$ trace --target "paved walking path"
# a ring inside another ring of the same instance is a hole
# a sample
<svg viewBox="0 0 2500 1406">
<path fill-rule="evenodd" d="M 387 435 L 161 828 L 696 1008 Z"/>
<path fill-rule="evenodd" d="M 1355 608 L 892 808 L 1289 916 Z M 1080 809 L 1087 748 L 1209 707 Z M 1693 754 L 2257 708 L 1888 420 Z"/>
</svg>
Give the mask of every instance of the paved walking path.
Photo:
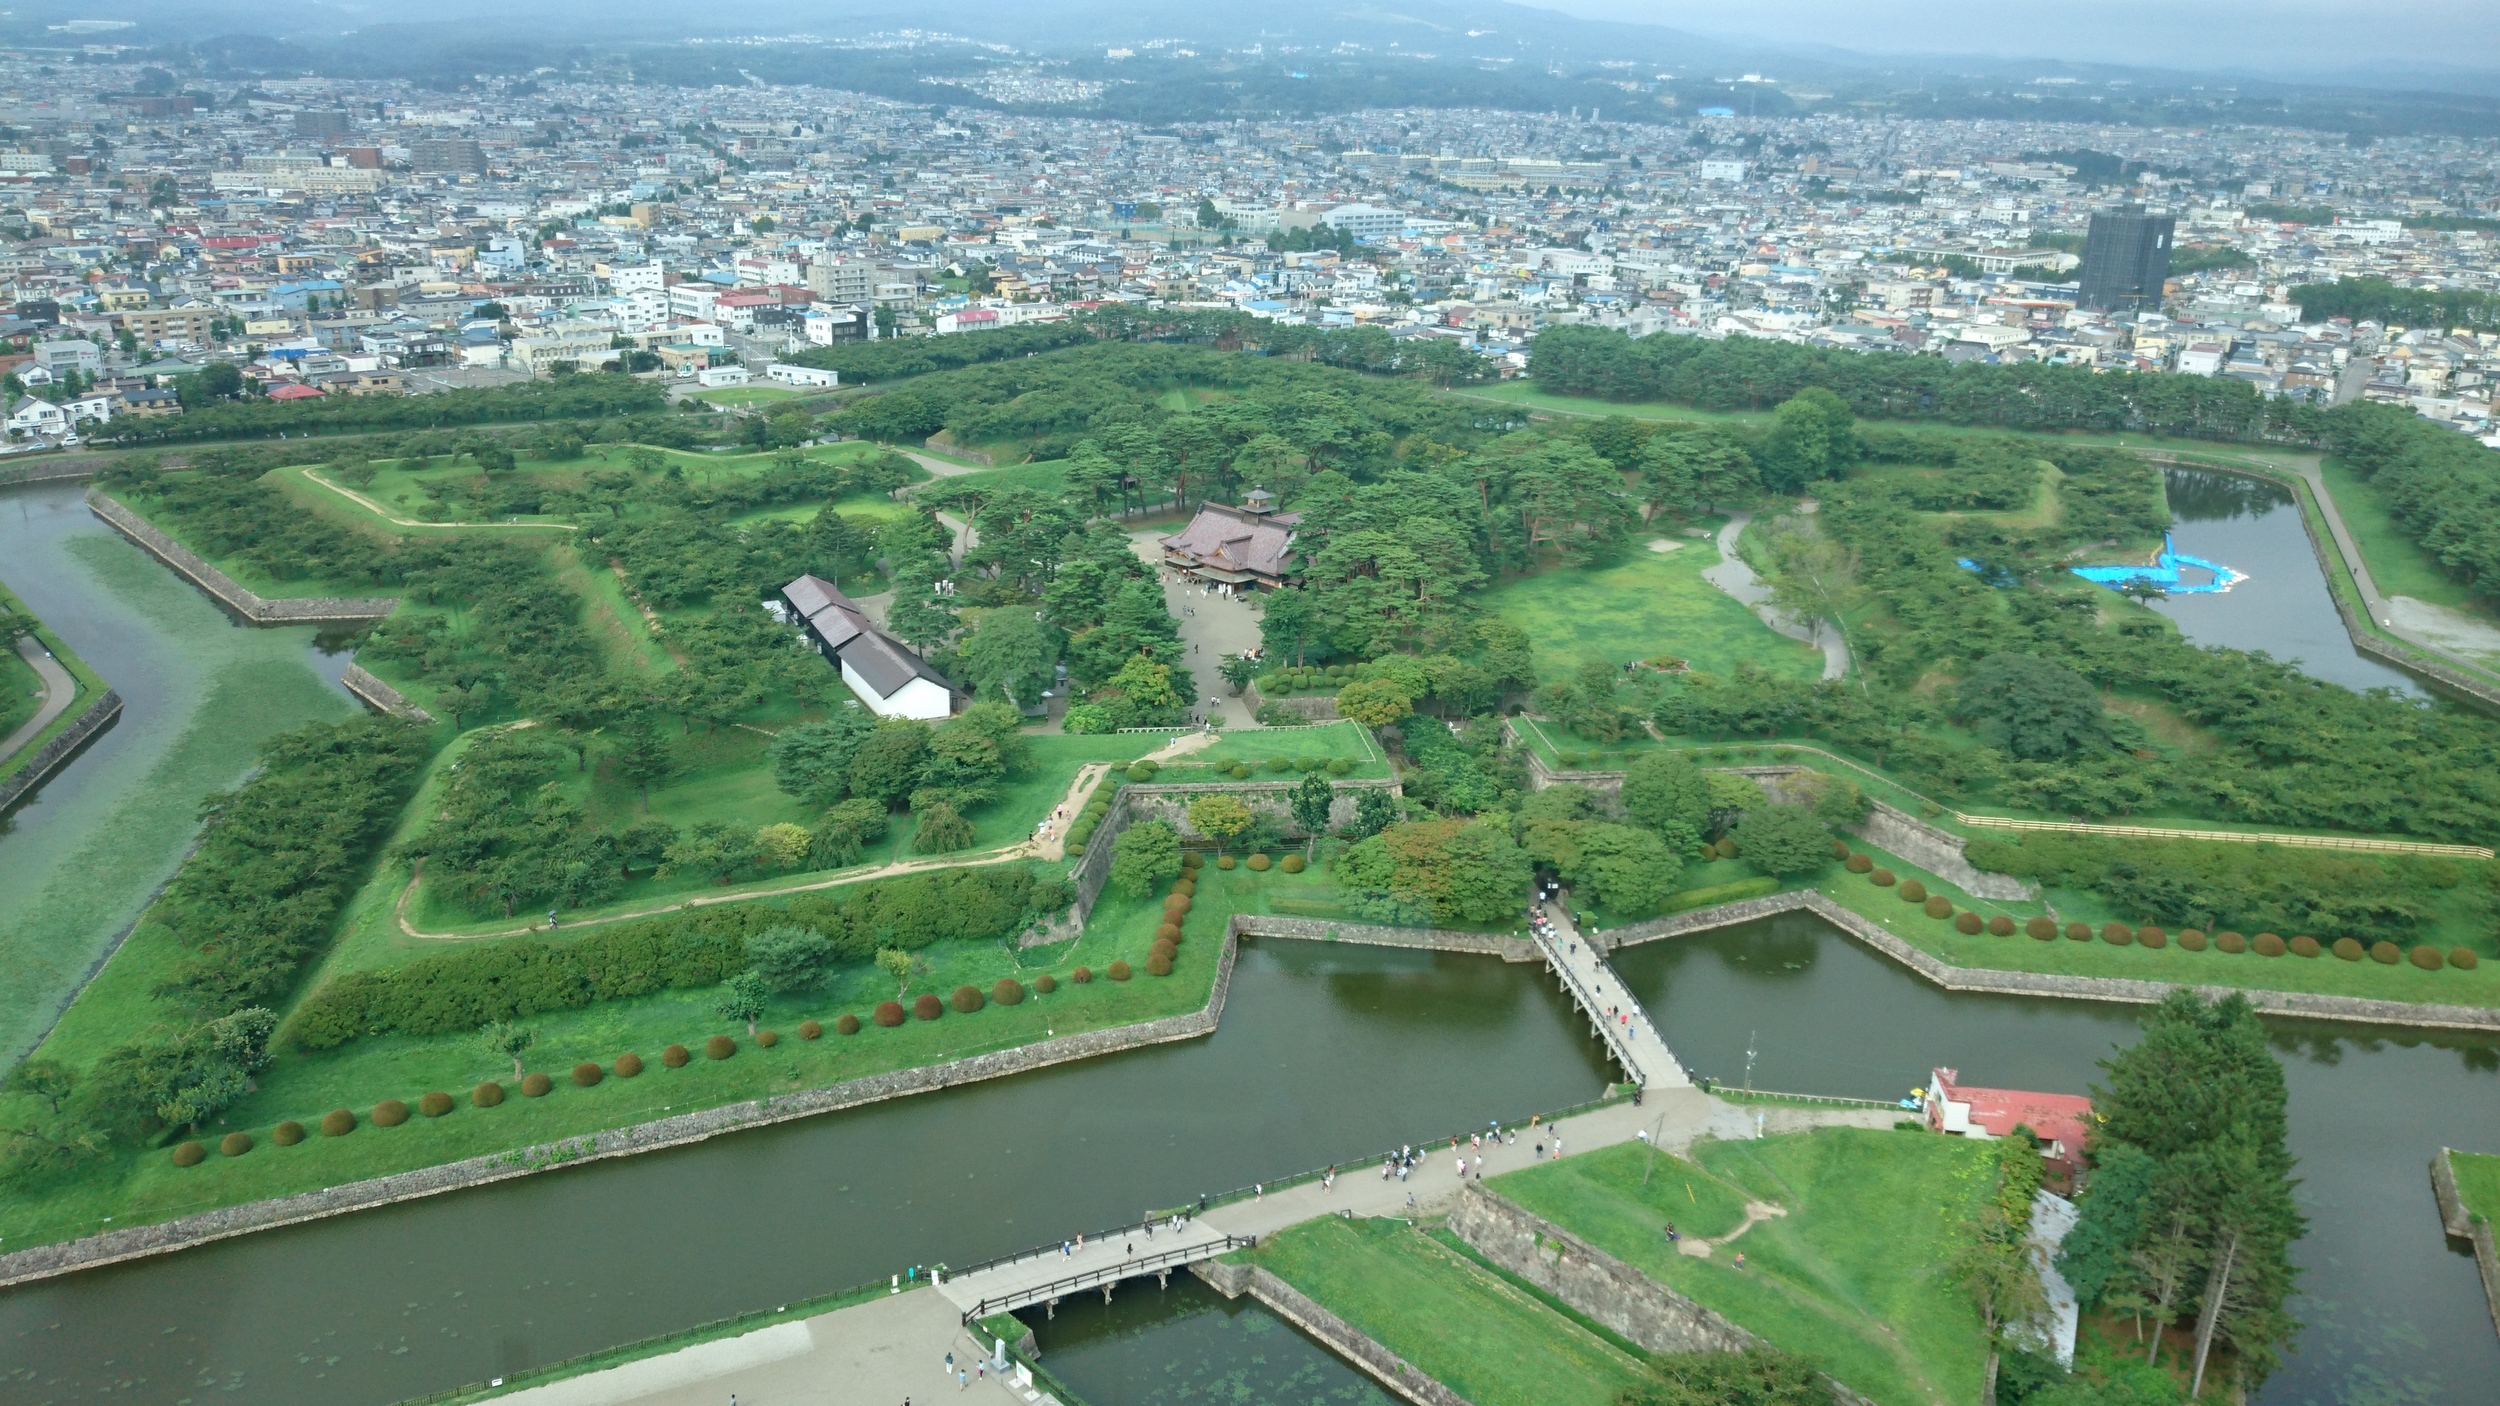
<svg viewBox="0 0 2500 1406">
<path fill-rule="evenodd" d="M 1560 903 L 1540 906 L 1556 935 L 1536 939 L 1550 969 L 1562 974 L 1565 990 L 1602 1031 L 1611 1051 L 1630 1079 L 1651 1091 L 1690 1086 L 1690 1079 L 1645 1012 L 1613 970 L 1581 936 L 1570 915 Z"/>
<path fill-rule="evenodd" d="M 1235 694 L 1219 673 L 1222 655 L 1258 648 L 1262 640 L 1257 614 L 1245 598 L 1219 596 L 1184 578 L 1168 577 L 1159 540 L 1170 532 L 1165 527 L 1131 531 L 1132 550 L 1162 579 L 1167 611 L 1178 621 L 1180 638 L 1187 650 L 1183 658 L 1197 684 L 1200 715 L 1213 713 L 1225 728 L 1238 729 L 1258 726 L 1244 699 Z"/>
<path fill-rule="evenodd" d="M 18 637 L 16 644 L 18 653 L 39 675 L 45 691 L 44 700 L 33 717 L 0 742 L 0 761 L 5 761 L 29 744 L 70 706 L 76 691 L 74 678 L 33 635 Z"/>
<path fill-rule="evenodd" d="M 1771 590 L 1738 553 L 1737 540 L 1752 518 L 1750 511 L 1734 511 L 1716 537 L 1722 561 L 1700 573 L 1712 585 L 1751 609 L 1768 627 L 1785 636 L 1817 646 L 1825 657 L 1823 679 L 1846 678 L 1852 656 L 1838 630 L 1817 619 L 1802 625 L 1771 603 Z"/>
<path fill-rule="evenodd" d="M 1380 1174 L 1390 1139 L 1416 1136 L 1413 1130 L 1389 1132 L 1379 1155 L 1342 1167 L 1333 1188 L 1315 1180 L 1214 1208 L 1174 1232 L 1089 1240 L 1083 1255 L 1062 1256 L 1054 1245 L 1000 1267 L 917 1290 L 505 1397 L 524 1406 L 718 1406 L 734 1391 L 743 1406 L 890 1406 L 908 1396 L 914 1403 L 1015 1401 L 1035 1406 L 1052 1399 L 989 1380 L 960 1392 L 942 1369 L 947 1351 L 965 1365 L 994 1346 L 961 1327 L 964 1309 L 1008 1285 L 1037 1288 L 1089 1266 L 1116 1280 L 1120 1265 L 1208 1246 L 1223 1236 L 1261 1237 L 1325 1215 L 1404 1216 L 1443 1214 L 1461 1187 L 1458 1157 L 1468 1157 L 1468 1177 L 1493 1177 L 1543 1161 L 1646 1138 L 1667 1153 L 1682 1153 L 1704 1136 L 1732 1140 L 1832 1126 L 1889 1127 L 1898 1114 L 1892 1110 L 1739 1107 L 1687 1086 L 1648 1091 L 1639 1106 L 1623 1101 L 1549 1124 L 1505 1127 L 1511 1140 L 1453 1147 L 1444 1130 L 1404 1180 Z M 1160 1292 L 1149 1278 L 1115 1281 L 1113 1296 Z M 1068 1293 L 1100 1293 L 1099 1286 L 1080 1286 Z"/>
</svg>

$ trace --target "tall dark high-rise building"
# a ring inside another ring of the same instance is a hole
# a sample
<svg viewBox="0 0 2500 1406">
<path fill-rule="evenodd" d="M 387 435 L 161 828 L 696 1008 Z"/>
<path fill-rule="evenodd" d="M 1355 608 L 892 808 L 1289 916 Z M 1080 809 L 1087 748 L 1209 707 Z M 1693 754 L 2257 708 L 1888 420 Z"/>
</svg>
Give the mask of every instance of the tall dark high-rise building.
<svg viewBox="0 0 2500 1406">
<path fill-rule="evenodd" d="M 2084 308 L 2103 311 L 2134 310 L 2159 306 L 2167 276 L 2175 226 L 2172 216 L 2147 214 L 2141 205 L 2128 205 L 2092 215 L 2081 266 L 2080 303 Z"/>
</svg>

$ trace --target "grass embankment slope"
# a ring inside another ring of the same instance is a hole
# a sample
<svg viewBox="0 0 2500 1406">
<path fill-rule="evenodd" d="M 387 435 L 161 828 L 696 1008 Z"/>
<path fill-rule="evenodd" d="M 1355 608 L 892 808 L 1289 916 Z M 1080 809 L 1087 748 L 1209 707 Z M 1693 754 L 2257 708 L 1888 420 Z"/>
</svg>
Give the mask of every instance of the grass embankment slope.
<svg viewBox="0 0 2500 1406">
<path fill-rule="evenodd" d="M 23 601 L 0 582 L 0 607 L 35 622 L 31 634 L 71 676 L 76 690 L 68 708 L 16 752 L 0 760 L 0 779 L 26 766 L 45 743 L 69 728 L 87 705 L 110 686 L 32 614 Z M 0 639 L 0 737 L 5 737 L 34 716 L 45 700 L 39 696 L 44 683 L 32 665 L 22 658 L 13 641 Z"/>
<path fill-rule="evenodd" d="M 538 1038 L 524 1062 L 556 1079 L 553 1093 L 480 1109 L 466 1095 L 483 1080 L 513 1083 L 510 1062 L 482 1050 L 471 1036 L 367 1036 L 328 1052 L 282 1051 L 251 1093 L 200 1135 L 205 1144 L 241 1130 L 257 1143 L 248 1154 L 179 1169 L 161 1148 L 117 1157 L 53 1192 L 0 1204 L 0 1243 L 17 1248 L 478 1156 L 497 1154 L 675 1114 L 1007 1049 L 1049 1037 L 1146 1021 L 1200 1009 L 1207 1000 L 1230 914 L 1265 911 L 1321 884 L 1317 876 L 1204 868 L 1171 977 L 1150 977 L 1144 961 L 1164 913 L 1161 894 L 1132 899 L 1108 892 L 1078 939 L 1025 950 L 990 941 L 942 942 L 919 950 L 905 998 L 1015 977 L 1029 987 L 1043 972 L 1056 975 L 1057 992 L 887 1029 L 868 1022 L 854 1037 L 835 1034 L 834 1018 L 897 996 L 897 983 L 867 963 L 838 969 L 820 990 L 774 997 L 760 1024 L 781 1037 L 767 1050 L 715 1011 L 718 989 L 678 990 L 528 1018 Z M 120 1041 L 126 999 L 141 1000 L 177 954 L 169 950 L 114 963 L 105 977 L 115 983 L 92 1008 L 82 998 L 77 1029 L 64 1025 L 60 1058 L 84 1062 Z M 348 968 L 398 966 L 418 953 L 375 938 L 370 888 L 349 921 L 360 925 L 304 990 Z M 372 1125 L 368 1111 L 387 1098 L 413 1103 L 429 1089 L 454 1095 L 454 1112 L 386 1129 Z M 276 1147 L 270 1133 L 281 1120 L 313 1125 L 334 1107 L 354 1110 L 361 1125 L 345 1137 L 313 1136 L 295 1147 Z M 578 1088 L 566 1073 L 583 1060 L 608 1068 L 629 1051 L 645 1060 L 643 1074 Z M 702 1044 L 712 1035 L 729 1035 L 740 1048 L 724 1061 L 705 1058 Z M 684 1069 L 663 1068 L 659 1054 L 673 1042 L 696 1052 Z M 825 1026 L 820 1040 L 801 1040 L 798 1023 L 813 1017 Z M 1131 981 L 1114 982 L 1104 973 L 1122 959 L 1135 970 Z M 563 942 L 563 931 L 501 941 Z M 1070 980 L 1079 964 L 1096 973 L 1090 984 Z"/>
<path fill-rule="evenodd" d="M 1945 1271 L 1957 1227 L 1967 1223 L 1986 1199 L 1992 1173 L 1986 1150 L 1978 1144 L 1908 1132 L 1827 1129 L 1749 1141 L 1702 1142 L 1689 1162 L 1628 1143 L 1495 1178 L 1489 1187 L 1783 1349 L 1808 1358 L 1841 1382 L 1887 1406 L 1966 1402 L 1978 1397 L 1985 1343 L 1975 1311 Z M 1743 1224 L 1748 1201 L 1781 1208 L 1705 1258 L 1684 1255 L 1662 1233 L 1670 1220 L 1686 1237 L 1723 1238 Z"/>
<path fill-rule="evenodd" d="M 1482 598 L 1485 608 L 1522 627 L 1534 643 L 1540 673 L 1549 680 L 1567 679 L 1578 666 L 1593 662 L 1616 666 L 1660 656 L 1686 659 L 1693 668 L 1723 676 L 1749 660 L 1777 677 L 1819 678 L 1823 657 L 1815 647 L 1776 634 L 1746 607 L 1704 580 L 1701 573 L 1722 560 L 1712 537 L 1691 538 L 1663 525 L 1638 534 L 1628 559 L 1607 567 L 1556 567 L 1492 587 Z M 1670 550 L 1654 550 L 1651 542 L 1664 543 Z"/>
<path fill-rule="evenodd" d="M 2460 1200 L 2468 1214 L 2488 1222 L 2500 1221 L 2500 1155 L 2450 1151 L 2449 1158 Z"/>
<path fill-rule="evenodd" d="M 1623 1391 L 1644 1377 L 1642 1356 L 1560 1313 L 1531 1291 L 1475 1261 L 1460 1247 L 1394 1219 L 1351 1221 L 1326 1217 L 1268 1236 L 1247 1257 L 1477 1406 L 1612 1406 Z"/>
</svg>

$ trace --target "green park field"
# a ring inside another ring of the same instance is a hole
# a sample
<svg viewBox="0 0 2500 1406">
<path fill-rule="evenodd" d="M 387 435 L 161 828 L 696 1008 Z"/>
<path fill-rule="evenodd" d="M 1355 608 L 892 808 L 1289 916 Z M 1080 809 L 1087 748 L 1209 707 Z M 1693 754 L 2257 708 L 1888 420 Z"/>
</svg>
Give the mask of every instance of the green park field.
<svg viewBox="0 0 2500 1406">
<path fill-rule="evenodd" d="M 1451 1243 L 1394 1218 L 1350 1221 L 1328 1217 L 1266 1237 L 1246 1256 L 1457 1394 L 1473 1401 L 1554 1403 L 1558 1406 L 1609 1406 L 1645 1375 L 1641 1355 L 1574 1321 Z"/>
<path fill-rule="evenodd" d="M 1721 560 L 1713 540 L 1663 529 L 1637 534 L 1641 541 L 1619 565 L 1592 568 L 1556 567 L 1496 586 L 1485 594 L 1485 607 L 1525 629 L 1534 645 L 1540 674 L 1558 679 L 1591 662 L 1614 666 L 1661 657 L 1684 659 L 1694 668 L 1722 675 L 1749 661 L 1783 678 L 1819 678 L 1823 658 L 1816 648 L 1774 633 L 1747 608 L 1703 579 L 1701 572 Z M 1651 550 L 1650 541 L 1669 543 L 1672 550 Z"/>
<path fill-rule="evenodd" d="M 1824 1129 L 1755 1140 L 1697 1143 L 1690 1162 L 1630 1142 L 1495 1178 L 1487 1186 L 1626 1262 L 1655 1280 L 1744 1326 L 1886 1406 L 1977 1399 L 1984 1344 L 1976 1314 L 1944 1269 L 1953 1238 L 1936 1230 L 1967 1220 L 1988 1194 L 1989 1158 L 1978 1143 L 1900 1132 Z M 1669 1221 L 1688 1237 L 1725 1238 L 1744 1223 L 1748 1202 L 1780 1208 L 1704 1259 L 1683 1254 L 1662 1232 Z"/>
</svg>

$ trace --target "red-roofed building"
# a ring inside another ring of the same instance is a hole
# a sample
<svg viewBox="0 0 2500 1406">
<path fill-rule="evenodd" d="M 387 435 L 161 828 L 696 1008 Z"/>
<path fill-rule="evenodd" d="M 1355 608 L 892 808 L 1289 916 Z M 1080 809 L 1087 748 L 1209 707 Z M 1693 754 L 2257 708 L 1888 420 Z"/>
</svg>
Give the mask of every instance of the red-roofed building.
<svg viewBox="0 0 2500 1406">
<path fill-rule="evenodd" d="M 1934 1068 L 1925 1097 L 1926 1120 L 1931 1131 L 1983 1139 L 2010 1136 L 2017 1126 L 2027 1127 L 2040 1139 L 2050 1181 L 2072 1186 L 2085 1165 L 2084 1149 L 2093 1120 L 2092 1101 L 2086 1096 L 1977 1087 L 1959 1083 L 1956 1069 Z"/>
</svg>

